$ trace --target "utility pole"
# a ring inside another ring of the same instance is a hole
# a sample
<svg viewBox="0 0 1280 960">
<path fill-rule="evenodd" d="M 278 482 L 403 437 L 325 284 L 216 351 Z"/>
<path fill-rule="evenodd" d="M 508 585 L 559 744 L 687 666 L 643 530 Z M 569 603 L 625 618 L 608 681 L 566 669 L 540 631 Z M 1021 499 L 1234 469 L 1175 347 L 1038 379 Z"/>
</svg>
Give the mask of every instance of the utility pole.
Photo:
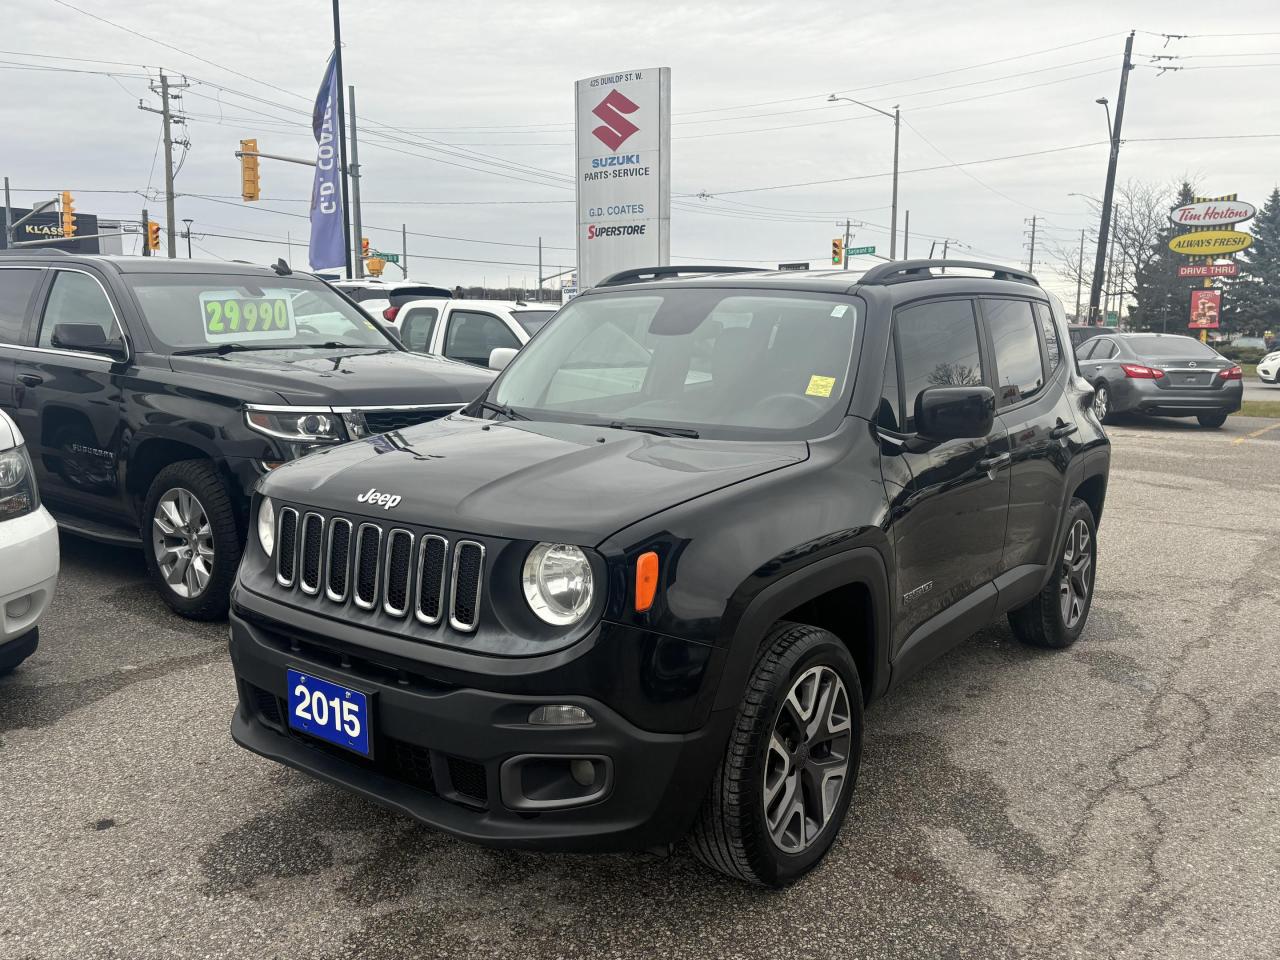
<svg viewBox="0 0 1280 960">
<path fill-rule="evenodd" d="M 363 236 L 360 191 L 360 173 L 358 157 L 358 148 L 355 87 L 351 84 L 348 88 L 350 107 L 349 111 L 350 133 L 351 167 L 350 171 L 352 190 L 352 209 L 355 237 L 359 238 Z M 364 276 L 363 256 L 357 255 L 353 260 L 355 278 L 360 278 Z"/>
<path fill-rule="evenodd" d="M 899 106 L 894 106 L 894 146 L 891 227 L 890 261 L 896 259 L 897 224 L 898 210 L 898 187 L 900 116 Z"/>
<path fill-rule="evenodd" d="M 159 73 L 159 83 L 151 85 L 151 89 L 160 96 L 162 107 L 158 110 L 139 102 L 139 109 L 158 114 L 162 117 L 162 128 L 165 169 L 165 195 L 167 246 L 167 254 L 170 259 L 177 257 L 177 238 L 174 193 L 174 174 L 172 125 L 185 123 L 185 117 L 173 115 L 170 103 L 171 99 L 180 99 L 178 95 L 172 94 L 171 90 L 184 88 L 189 85 L 185 83 L 172 84 L 162 68 Z M 185 138 L 175 142 L 180 145 L 189 148 L 190 144 Z"/>
<path fill-rule="evenodd" d="M 1082 284 L 1084 265 L 1084 255 L 1085 229 L 1081 228 L 1079 254 L 1077 268 L 1077 283 L 1075 313 L 1075 322 L 1080 324 L 1081 318 Z"/>
<path fill-rule="evenodd" d="M 1038 215 L 1034 215 L 1028 220 L 1024 220 L 1024 223 L 1029 223 L 1031 228 L 1030 233 L 1028 272 L 1033 274 L 1034 268 L 1037 223 Z"/>
<path fill-rule="evenodd" d="M 4 218 L 3 223 L 5 243 L 6 248 L 10 247 L 13 241 L 12 228 L 12 215 L 10 197 L 10 190 L 9 179 L 6 175 L 4 178 Z"/>
<path fill-rule="evenodd" d="M 851 221 L 846 218 L 845 225 L 843 255 L 842 257 L 843 263 L 842 269 L 848 270 L 849 266 L 849 256 L 848 251 L 851 239 Z"/>
<path fill-rule="evenodd" d="M 903 235 L 903 254 L 904 260 L 909 258 L 909 236 L 910 210 L 905 211 L 905 219 Z"/>
<path fill-rule="evenodd" d="M 188 260 L 192 259 L 192 240 L 191 227 L 193 220 L 188 218 L 184 218 L 183 222 L 186 226 L 185 237 L 187 241 L 188 251 Z"/>
<path fill-rule="evenodd" d="M 541 303 L 543 299 L 542 279 L 543 271 L 542 248 L 542 239 L 539 235 L 538 242 L 538 276 L 539 280 L 538 297 L 538 302 Z"/>
<path fill-rule="evenodd" d="M 1103 310 L 1100 325 L 1105 325 L 1109 313 L 1114 279 L 1113 273 L 1115 248 L 1115 236 L 1113 235 L 1110 242 L 1108 256 L 1106 261 L 1105 288 L 1103 303 Z"/>
<path fill-rule="evenodd" d="M 407 266 L 408 261 L 407 256 L 407 232 L 406 225 L 402 223 L 401 233 L 402 237 L 401 266 L 403 276 L 406 280 L 408 275 Z"/>
<path fill-rule="evenodd" d="M 948 252 L 950 240 L 948 239 L 944 239 L 943 248 L 942 258 L 943 260 L 947 259 Z"/>
<path fill-rule="evenodd" d="M 342 91 L 344 87 L 340 17 L 340 0 L 332 0 L 333 34 L 335 65 L 335 97 L 337 114 L 339 158 L 341 177 L 341 195 L 343 206 L 343 224 L 345 248 L 345 265 L 347 280 L 352 278 L 353 247 L 350 221 L 349 190 L 349 170 L 347 164 L 347 139 Z"/>
<path fill-rule="evenodd" d="M 141 256 L 148 257 L 152 256 L 148 243 L 149 221 L 149 214 L 147 208 L 142 208 L 142 215 L 141 244 Z"/>
<path fill-rule="evenodd" d="M 1126 41 L 1115 115 L 1111 133 L 1110 151 L 1091 289 L 1089 307 L 1089 324 L 1099 324 L 1102 319 L 1099 315 L 1104 268 L 1106 259 L 1111 222 L 1114 190 L 1129 74 L 1132 69 L 1132 53 L 1134 34 L 1131 30 Z"/>
</svg>

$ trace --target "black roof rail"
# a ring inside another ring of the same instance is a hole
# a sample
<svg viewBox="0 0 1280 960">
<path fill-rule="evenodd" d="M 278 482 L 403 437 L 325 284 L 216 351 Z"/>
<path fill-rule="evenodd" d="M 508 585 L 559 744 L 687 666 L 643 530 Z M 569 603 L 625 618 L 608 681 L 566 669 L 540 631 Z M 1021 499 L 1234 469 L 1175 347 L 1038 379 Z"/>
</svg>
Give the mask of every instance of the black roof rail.
<svg viewBox="0 0 1280 960">
<path fill-rule="evenodd" d="M 1029 272 L 1015 268 L 977 261 L 933 259 L 894 261 L 879 264 L 866 271 L 859 279 L 860 284 L 884 284 L 931 278 L 940 276 L 931 272 L 933 269 L 952 268 L 972 269 L 992 272 L 994 279 L 1027 283 L 1039 286 L 1038 280 Z"/>
<path fill-rule="evenodd" d="M 764 272 L 759 268 L 735 266 L 668 265 L 629 269 L 612 274 L 597 284 L 598 287 L 612 286 L 666 279 L 676 279 L 687 276 L 758 272 Z"/>
<path fill-rule="evenodd" d="M 17 255 L 40 255 L 79 256 L 84 255 L 56 247 L 49 246 L 45 247 L 24 248 L 20 247 L 0 249 L 0 254 Z"/>
</svg>

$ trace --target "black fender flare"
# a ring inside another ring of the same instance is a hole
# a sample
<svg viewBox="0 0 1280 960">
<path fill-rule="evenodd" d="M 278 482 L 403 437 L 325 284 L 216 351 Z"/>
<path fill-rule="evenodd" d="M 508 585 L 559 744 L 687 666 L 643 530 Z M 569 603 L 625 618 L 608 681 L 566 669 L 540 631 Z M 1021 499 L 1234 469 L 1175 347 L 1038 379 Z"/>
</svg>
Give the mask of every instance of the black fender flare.
<svg viewBox="0 0 1280 960">
<path fill-rule="evenodd" d="M 727 624 L 727 658 L 717 690 L 713 709 L 718 711 L 738 707 L 762 643 L 770 627 L 792 609 L 832 590 L 853 584 L 865 586 L 870 594 L 872 606 L 874 675 L 868 679 L 872 698 L 880 695 L 889 685 L 889 644 L 891 613 L 888 572 L 882 554 L 872 546 L 861 546 L 817 560 L 767 585 L 752 597 L 737 617 Z"/>
</svg>

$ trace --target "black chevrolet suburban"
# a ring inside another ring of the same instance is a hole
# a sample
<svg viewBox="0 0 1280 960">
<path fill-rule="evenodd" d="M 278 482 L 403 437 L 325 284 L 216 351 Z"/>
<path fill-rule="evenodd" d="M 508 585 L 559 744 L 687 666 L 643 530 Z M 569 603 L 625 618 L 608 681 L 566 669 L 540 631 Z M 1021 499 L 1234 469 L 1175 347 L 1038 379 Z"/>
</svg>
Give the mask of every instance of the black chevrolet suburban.
<svg viewBox="0 0 1280 960">
<path fill-rule="evenodd" d="M 310 450 L 444 416 L 476 397 L 494 376 L 474 367 L 409 353 L 345 297 L 309 274 L 238 263 L 97 256 L 15 250 L 0 254 L 0 408 L 16 419 L 32 454 L 42 498 L 63 529 L 106 542 L 140 545 L 163 598 L 179 613 L 202 620 L 223 617 L 247 530 L 249 495 L 260 476 Z"/>
<path fill-rule="evenodd" d="M 512 360 L 485 395 L 450 417 L 326 450 L 265 475 L 252 502 L 252 533 L 233 593 L 230 644 L 239 697 L 231 734 L 240 745 L 476 842 L 498 846 L 589 851 L 665 847 L 687 836 L 695 856 L 733 877 L 778 887 L 819 862 L 842 825 L 858 772 L 865 705 L 1001 614 L 1022 641 L 1051 648 L 1075 643 L 1089 615 L 1110 451 L 1073 358 L 1061 305 L 1028 274 L 1002 267 L 955 262 L 888 262 L 855 279 L 842 272 L 740 272 L 681 276 L 682 269 L 627 271 L 576 298 Z"/>
</svg>

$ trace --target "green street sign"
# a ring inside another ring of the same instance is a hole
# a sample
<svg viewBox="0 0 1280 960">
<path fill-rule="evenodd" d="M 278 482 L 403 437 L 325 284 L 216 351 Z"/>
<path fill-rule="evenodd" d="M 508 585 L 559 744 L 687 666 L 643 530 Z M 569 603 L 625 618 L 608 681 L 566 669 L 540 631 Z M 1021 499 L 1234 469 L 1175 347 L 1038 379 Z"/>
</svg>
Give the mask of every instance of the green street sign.
<svg viewBox="0 0 1280 960">
<path fill-rule="evenodd" d="M 400 254 L 372 251 L 369 256 L 380 258 L 389 263 L 396 264 L 400 262 Z"/>
<path fill-rule="evenodd" d="M 845 255 L 851 256 L 875 254 L 876 246 L 865 246 L 864 247 L 848 248 Z"/>
</svg>

